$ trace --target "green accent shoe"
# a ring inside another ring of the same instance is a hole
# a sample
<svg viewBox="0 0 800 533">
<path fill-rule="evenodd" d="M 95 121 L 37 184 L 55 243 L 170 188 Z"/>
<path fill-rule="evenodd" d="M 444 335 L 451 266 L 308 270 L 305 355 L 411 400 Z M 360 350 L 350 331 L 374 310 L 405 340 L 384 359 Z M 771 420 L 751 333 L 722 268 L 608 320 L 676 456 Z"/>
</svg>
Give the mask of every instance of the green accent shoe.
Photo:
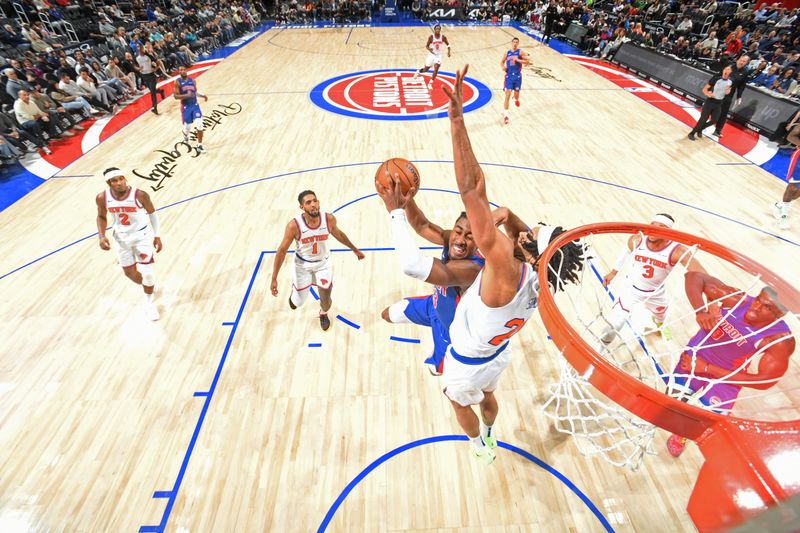
<svg viewBox="0 0 800 533">
<path fill-rule="evenodd" d="M 493 449 L 492 449 L 487 446 L 484 446 L 479 449 L 471 448 L 471 452 L 474 458 L 480 462 L 488 465 L 492 463 L 496 458 L 496 454 Z"/>
</svg>

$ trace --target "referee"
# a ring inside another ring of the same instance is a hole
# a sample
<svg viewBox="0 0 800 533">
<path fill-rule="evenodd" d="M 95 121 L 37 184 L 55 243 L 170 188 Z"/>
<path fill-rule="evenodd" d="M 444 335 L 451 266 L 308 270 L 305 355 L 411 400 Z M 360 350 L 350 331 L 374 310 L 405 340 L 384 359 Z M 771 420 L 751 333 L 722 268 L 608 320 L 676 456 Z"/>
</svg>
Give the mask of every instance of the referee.
<svg viewBox="0 0 800 533">
<path fill-rule="evenodd" d="M 150 93 L 152 106 L 151 111 L 158 116 L 157 101 L 156 92 L 161 93 L 162 99 L 164 98 L 164 91 L 157 88 L 155 71 L 157 59 L 145 51 L 143 46 L 139 45 L 136 60 L 140 70 L 141 81 L 148 89 Z"/>
<path fill-rule="evenodd" d="M 716 122 L 714 134 L 718 137 L 722 137 L 722 129 L 727 120 L 727 115 L 731 107 L 735 93 L 736 100 L 735 105 L 738 106 L 741 102 L 741 98 L 748 80 L 748 75 L 746 68 L 750 60 L 749 56 L 745 54 L 740 57 L 732 67 L 732 71 L 730 77 L 732 84 L 730 93 L 726 95 L 722 102 L 722 105 L 719 116 Z"/>
<path fill-rule="evenodd" d="M 702 108 L 700 117 L 696 125 L 688 135 L 688 139 L 694 141 L 696 134 L 702 134 L 703 129 L 716 122 L 723 105 L 723 101 L 731 92 L 732 83 L 730 76 L 732 71 L 733 65 L 726 65 L 722 70 L 721 74 L 712 76 L 703 88 L 703 94 L 707 97 Z M 711 121 L 707 120 L 710 115 Z"/>
</svg>

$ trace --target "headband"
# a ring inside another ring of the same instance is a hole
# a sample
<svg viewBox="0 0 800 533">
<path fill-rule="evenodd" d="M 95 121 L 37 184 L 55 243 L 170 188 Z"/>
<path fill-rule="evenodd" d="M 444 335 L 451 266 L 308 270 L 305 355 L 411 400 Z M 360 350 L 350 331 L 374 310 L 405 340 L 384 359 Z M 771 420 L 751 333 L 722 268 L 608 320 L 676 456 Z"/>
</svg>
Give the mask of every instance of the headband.
<svg viewBox="0 0 800 533">
<path fill-rule="evenodd" d="M 669 228 L 673 228 L 674 221 L 666 216 L 661 214 L 657 214 L 652 218 L 652 222 L 657 222 L 662 224 Z"/>
<path fill-rule="evenodd" d="M 104 180 L 107 181 L 114 178 L 119 177 L 124 177 L 124 173 L 120 170 L 119 169 L 115 169 L 110 171 L 106 173 L 104 173 Z"/>
<path fill-rule="evenodd" d="M 536 239 L 538 255 L 541 256 L 548 245 L 551 239 L 553 233 L 556 228 L 557 227 L 544 225 L 539 227 L 539 231 Z"/>
</svg>

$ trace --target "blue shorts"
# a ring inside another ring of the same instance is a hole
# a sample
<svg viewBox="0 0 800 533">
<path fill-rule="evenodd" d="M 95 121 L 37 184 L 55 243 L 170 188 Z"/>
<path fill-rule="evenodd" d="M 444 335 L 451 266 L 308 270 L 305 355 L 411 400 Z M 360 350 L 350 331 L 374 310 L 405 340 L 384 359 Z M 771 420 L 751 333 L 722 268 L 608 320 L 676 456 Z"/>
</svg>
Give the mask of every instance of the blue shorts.
<svg viewBox="0 0 800 533">
<path fill-rule="evenodd" d="M 202 120 L 202 113 L 198 104 L 195 104 L 186 106 L 182 109 L 182 124 L 191 124 L 197 120 Z"/>
<path fill-rule="evenodd" d="M 506 75 L 504 83 L 504 90 L 520 91 L 521 88 L 522 78 L 521 76 L 512 76 Z"/>
<path fill-rule="evenodd" d="M 434 346 L 433 353 L 425 361 L 425 363 L 434 365 L 440 374 L 442 371 L 444 359 L 447 349 L 450 344 L 449 331 L 440 321 L 433 306 L 432 299 L 432 295 L 427 297 L 405 298 L 408 303 L 404 312 L 405 316 L 413 323 L 431 328 L 432 335 Z"/>
</svg>

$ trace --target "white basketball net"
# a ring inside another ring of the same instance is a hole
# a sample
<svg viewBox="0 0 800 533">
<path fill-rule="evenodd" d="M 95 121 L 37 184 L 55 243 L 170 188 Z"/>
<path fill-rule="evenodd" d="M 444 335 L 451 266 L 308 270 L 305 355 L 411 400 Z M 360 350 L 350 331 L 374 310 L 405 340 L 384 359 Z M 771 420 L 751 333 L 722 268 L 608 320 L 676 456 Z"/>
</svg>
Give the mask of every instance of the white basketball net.
<svg viewBox="0 0 800 533">
<path fill-rule="evenodd" d="M 736 406 L 734 413 L 737 417 L 759 419 L 792 419 L 798 417 L 796 405 L 800 405 L 800 369 L 796 357 L 777 385 L 761 390 L 751 385 L 775 384 L 776 380 L 752 382 L 731 399 L 717 399 L 718 384 L 743 385 L 734 376 L 743 371 L 754 372 L 764 351 L 800 331 L 797 315 L 788 314 L 767 326 L 739 337 L 718 342 L 712 338 L 712 331 L 729 324 L 724 320 L 750 296 L 756 296 L 765 285 L 758 278 L 711 254 L 687 247 L 685 254 L 688 260 L 697 259 L 710 274 L 741 291 L 733 295 L 737 302 L 731 309 L 721 313 L 714 328 L 699 341 L 696 349 L 687 348 L 687 342 L 699 331 L 694 310 L 688 303 L 683 286 L 685 268 L 679 263 L 656 289 L 635 307 L 619 329 L 613 327 L 612 322 L 619 324 L 619 310 L 615 316 L 612 309 L 618 292 L 625 292 L 630 280 L 625 278 L 631 262 L 631 255 L 608 289 L 602 283 L 602 276 L 610 270 L 608 258 L 615 258 L 626 241 L 618 234 L 586 237 L 584 243 L 588 255 L 579 282 L 554 295 L 556 302 L 565 319 L 587 343 L 613 365 L 659 391 L 701 408 L 728 414 Z M 653 443 L 657 427 L 637 417 L 607 398 L 590 384 L 586 376 L 579 375 L 561 356 L 559 381 L 549 386 L 549 398 L 542 408 L 558 430 L 573 437 L 580 452 L 585 455 L 598 455 L 612 464 L 637 470 L 646 455 L 656 454 Z M 732 344 L 757 335 L 783 320 L 792 331 L 771 342 L 756 342 L 754 353 L 735 362 L 727 376 L 716 379 L 701 376 L 706 361 L 696 355 L 697 349 Z M 650 299 L 667 294 L 670 302 L 663 323 L 655 324 L 647 307 Z M 689 371 L 681 371 L 677 363 L 684 352 L 691 356 L 692 365 Z"/>
</svg>

